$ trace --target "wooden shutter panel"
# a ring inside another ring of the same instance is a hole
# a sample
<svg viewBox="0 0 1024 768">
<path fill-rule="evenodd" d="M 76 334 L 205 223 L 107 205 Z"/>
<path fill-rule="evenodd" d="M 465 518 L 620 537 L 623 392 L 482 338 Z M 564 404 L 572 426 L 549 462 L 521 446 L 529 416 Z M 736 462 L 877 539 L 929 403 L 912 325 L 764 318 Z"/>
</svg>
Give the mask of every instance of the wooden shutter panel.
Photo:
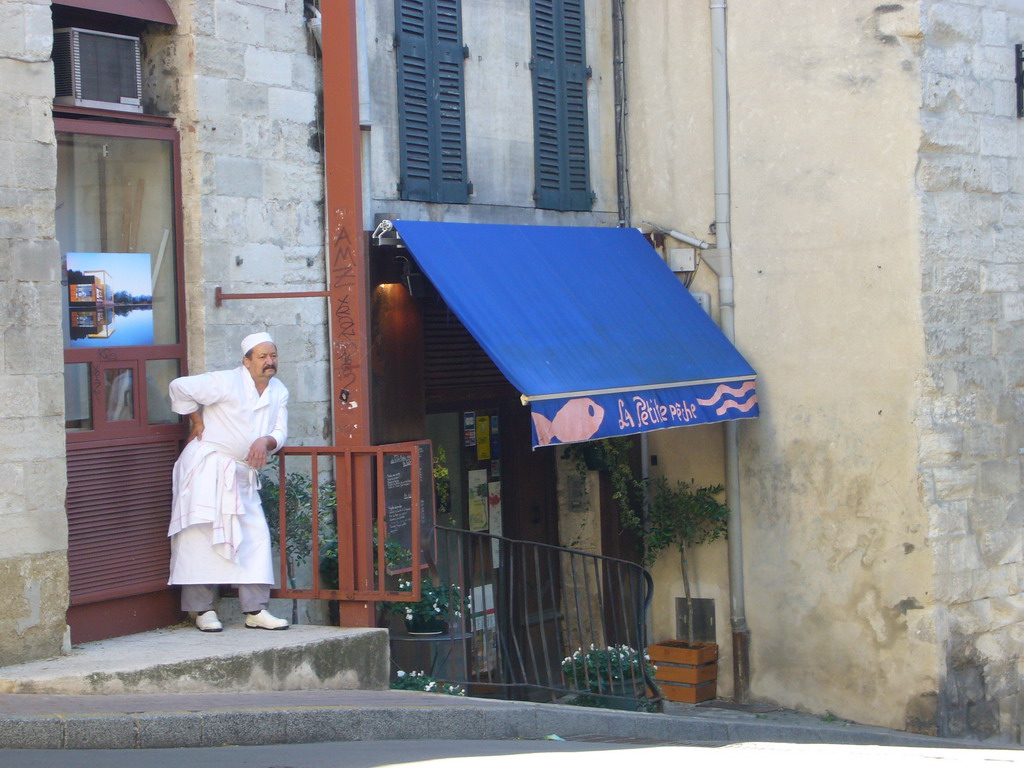
<svg viewBox="0 0 1024 768">
<path fill-rule="evenodd" d="M 429 202 L 468 203 L 469 187 L 466 170 L 463 68 L 460 0 L 396 0 L 399 118 L 401 169 L 401 198 Z"/>
<path fill-rule="evenodd" d="M 559 210 L 591 210 L 592 196 L 590 189 L 587 120 L 587 72 L 585 52 L 585 29 L 582 0 L 532 0 L 534 114 L 536 201 L 538 207 Z"/>
<path fill-rule="evenodd" d="M 412 200 L 430 200 L 431 160 L 430 154 L 431 120 L 428 95 L 430 76 L 426 36 L 426 13 L 424 0 L 398 0 L 396 7 L 397 33 L 399 120 L 401 168 L 401 197 Z"/>
<path fill-rule="evenodd" d="M 585 53 L 585 32 L 583 0 L 563 0 L 563 39 L 565 60 L 566 150 L 566 165 L 567 173 L 565 179 L 568 210 L 591 210 L 593 200 L 589 177 L 589 150 L 587 116 L 587 90 L 588 72 Z"/>
<path fill-rule="evenodd" d="M 143 442 L 133 441 L 117 444 L 79 444 L 69 447 L 67 456 L 68 494 L 66 502 L 69 532 L 69 579 L 72 606 L 168 588 L 169 550 L 167 534 L 172 498 L 172 468 L 180 450 L 179 440 L 164 440 Z"/>
<path fill-rule="evenodd" d="M 423 301 L 424 343 L 424 389 L 428 400 L 473 396 L 484 390 L 512 389 L 505 377 L 464 326 L 441 299 Z"/>
</svg>

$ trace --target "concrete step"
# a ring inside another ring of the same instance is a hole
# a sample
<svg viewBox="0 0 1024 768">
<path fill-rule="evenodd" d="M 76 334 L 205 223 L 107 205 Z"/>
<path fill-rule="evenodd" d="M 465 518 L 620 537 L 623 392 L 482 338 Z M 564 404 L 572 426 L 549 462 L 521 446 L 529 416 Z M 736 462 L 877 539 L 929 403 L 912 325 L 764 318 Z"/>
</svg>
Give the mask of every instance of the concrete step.
<svg viewBox="0 0 1024 768">
<path fill-rule="evenodd" d="M 252 629 L 226 624 L 223 633 L 202 633 L 191 625 L 153 631 L 75 646 L 69 655 L 0 668 L 0 693 L 67 694 L 122 694 L 328 690 L 387 690 L 389 682 L 389 646 L 387 629 L 297 625 L 281 632 Z"/>
</svg>

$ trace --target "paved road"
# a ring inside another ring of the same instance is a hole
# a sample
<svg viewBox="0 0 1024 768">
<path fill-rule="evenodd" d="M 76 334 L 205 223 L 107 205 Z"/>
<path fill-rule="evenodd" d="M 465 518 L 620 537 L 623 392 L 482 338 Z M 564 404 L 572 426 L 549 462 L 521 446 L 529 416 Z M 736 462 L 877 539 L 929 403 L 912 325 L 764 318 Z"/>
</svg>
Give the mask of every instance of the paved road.
<svg viewBox="0 0 1024 768">
<path fill-rule="evenodd" d="M 380 768 L 387 765 L 408 768 L 501 768 L 524 766 L 531 768 L 567 768 L 578 765 L 587 768 L 620 768 L 625 764 L 642 765 L 646 768 L 679 768 L 701 759 L 712 759 L 716 768 L 731 768 L 776 765 L 792 768 L 865 768 L 940 768 L 944 765 L 968 768 L 1007 768 L 1024 765 L 1024 752 L 986 749 L 934 749 L 911 747 L 745 743 L 714 747 L 704 746 L 625 744 L 564 741 L 488 740 L 472 741 L 402 740 L 243 747 L 135 750 L 0 750 L 0 765 L 4 768 L 182 768 L 186 765 L 222 768 Z"/>
</svg>

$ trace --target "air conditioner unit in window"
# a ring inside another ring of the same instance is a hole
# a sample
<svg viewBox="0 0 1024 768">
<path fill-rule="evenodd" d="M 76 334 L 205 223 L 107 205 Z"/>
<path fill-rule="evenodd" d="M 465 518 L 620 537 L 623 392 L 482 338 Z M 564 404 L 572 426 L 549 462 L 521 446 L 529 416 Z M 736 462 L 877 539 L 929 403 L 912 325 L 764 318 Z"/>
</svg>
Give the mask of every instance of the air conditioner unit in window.
<svg viewBox="0 0 1024 768">
<path fill-rule="evenodd" d="M 52 57 L 54 62 L 56 86 L 54 103 L 58 105 L 70 105 L 141 113 L 141 55 L 140 38 L 77 28 L 54 29 L 54 45 Z"/>
</svg>

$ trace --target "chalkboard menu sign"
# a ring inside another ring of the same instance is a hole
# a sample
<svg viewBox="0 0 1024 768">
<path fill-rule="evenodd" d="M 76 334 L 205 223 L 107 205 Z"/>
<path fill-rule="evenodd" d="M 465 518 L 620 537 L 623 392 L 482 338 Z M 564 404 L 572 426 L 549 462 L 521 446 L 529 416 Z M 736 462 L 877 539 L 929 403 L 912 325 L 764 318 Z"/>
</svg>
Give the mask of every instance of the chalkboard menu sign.
<svg viewBox="0 0 1024 768">
<path fill-rule="evenodd" d="M 387 529 L 387 540 L 390 544 L 388 571 L 392 573 L 407 571 L 411 568 L 413 504 L 412 456 L 404 454 L 385 454 L 383 461 L 383 473 Z M 434 497 L 431 456 L 429 442 L 417 445 L 419 468 L 418 476 L 420 528 L 422 541 L 433 541 L 431 532 L 434 525 Z M 393 549 L 399 549 L 406 554 L 396 562 L 391 562 Z M 421 556 L 421 562 L 426 562 L 424 552 Z"/>
</svg>

